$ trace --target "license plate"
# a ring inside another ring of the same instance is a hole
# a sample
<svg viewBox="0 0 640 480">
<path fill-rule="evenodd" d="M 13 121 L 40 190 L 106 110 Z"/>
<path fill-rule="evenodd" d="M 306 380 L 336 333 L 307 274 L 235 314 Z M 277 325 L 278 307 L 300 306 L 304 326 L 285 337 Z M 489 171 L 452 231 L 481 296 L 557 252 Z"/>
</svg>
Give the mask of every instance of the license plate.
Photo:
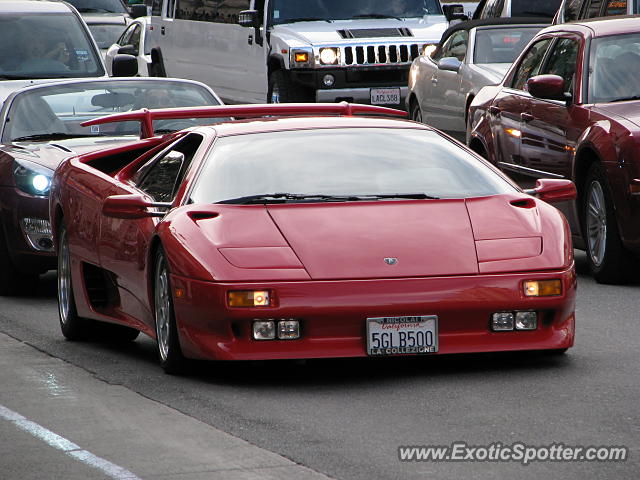
<svg viewBox="0 0 640 480">
<path fill-rule="evenodd" d="M 370 90 L 371 102 L 372 105 L 390 104 L 400 104 L 400 88 L 374 88 Z"/>
<path fill-rule="evenodd" d="M 383 317 L 367 318 L 367 353 L 372 356 L 434 353 L 438 352 L 437 316 L 433 315 L 419 316 Z"/>
</svg>

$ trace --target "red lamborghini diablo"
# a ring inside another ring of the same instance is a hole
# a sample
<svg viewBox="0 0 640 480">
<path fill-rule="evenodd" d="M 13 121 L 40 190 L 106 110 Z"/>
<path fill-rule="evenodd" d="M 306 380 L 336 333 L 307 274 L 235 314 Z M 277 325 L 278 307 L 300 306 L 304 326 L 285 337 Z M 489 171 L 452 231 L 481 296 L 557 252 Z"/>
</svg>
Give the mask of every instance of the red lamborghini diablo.
<svg viewBox="0 0 640 480">
<path fill-rule="evenodd" d="M 479 156 L 429 126 L 387 117 L 405 113 L 386 108 L 342 103 L 201 107 L 129 112 L 89 121 L 86 125 L 130 121 L 141 121 L 142 139 L 126 145 L 69 158 L 56 170 L 51 187 L 50 213 L 58 257 L 58 294 L 61 330 L 67 339 L 81 339 L 97 328 L 123 340 L 135 339 L 139 330 L 157 340 L 160 363 L 168 373 L 180 371 L 186 358 L 224 360 L 285 359 L 529 350 L 564 351 L 573 345 L 576 277 L 569 229 L 562 213 L 547 203 L 573 200 L 576 188 L 567 180 L 541 180 L 535 189 L 525 192 Z M 206 126 L 194 126 L 165 136 L 154 136 L 154 121 L 172 119 L 185 125 L 197 117 L 245 118 Z"/>
</svg>

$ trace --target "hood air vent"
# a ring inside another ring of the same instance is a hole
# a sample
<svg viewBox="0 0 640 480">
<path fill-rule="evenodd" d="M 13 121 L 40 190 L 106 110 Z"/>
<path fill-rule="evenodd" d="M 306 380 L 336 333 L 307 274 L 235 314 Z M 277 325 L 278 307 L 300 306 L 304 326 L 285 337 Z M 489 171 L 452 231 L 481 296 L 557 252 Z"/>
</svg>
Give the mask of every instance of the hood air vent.
<svg viewBox="0 0 640 480">
<path fill-rule="evenodd" d="M 413 37 L 411 30 L 407 28 L 379 28 L 377 29 L 367 29 L 345 30 L 337 30 L 338 34 L 344 39 L 365 38 L 395 37 Z"/>
</svg>

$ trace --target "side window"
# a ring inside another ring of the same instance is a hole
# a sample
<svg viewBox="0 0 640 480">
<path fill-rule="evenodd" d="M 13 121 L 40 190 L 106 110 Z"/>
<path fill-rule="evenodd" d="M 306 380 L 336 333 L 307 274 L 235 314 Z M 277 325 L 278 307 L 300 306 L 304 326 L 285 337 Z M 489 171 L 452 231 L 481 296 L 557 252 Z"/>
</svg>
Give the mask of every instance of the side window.
<svg viewBox="0 0 640 480">
<path fill-rule="evenodd" d="M 604 16 L 626 15 L 628 11 L 627 0 L 615 0 L 611 1 L 608 1 L 605 9 Z"/>
<path fill-rule="evenodd" d="M 179 141 L 168 151 L 162 154 L 159 158 L 155 158 L 141 168 L 141 181 L 136 182 L 139 189 L 145 192 L 159 202 L 168 202 L 172 201 L 176 194 L 179 186 L 187 171 L 192 159 L 203 139 L 199 134 L 191 134 Z"/>
<path fill-rule="evenodd" d="M 576 66 L 577 56 L 579 44 L 575 39 L 563 38 L 558 40 L 550 55 L 543 73 L 548 74 L 560 75 L 565 81 L 566 91 L 573 91 L 574 77 Z"/>
<path fill-rule="evenodd" d="M 134 30 L 127 44 L 133 45 L 135 49 L 135 50 L 139 52 L 140 46 L 141 27 L 138 25 L 136 25 Z"/>
<path fill-rule="evenodd" d="M 512 83 L 512 88 L 520 90 L 524 90 L 524 86 L 527 80 L 533 76 L 537 75 L 540 71 L 546 50 L 550 43 L 551 39 L 545 39 L 534 43 L 523 57 L 515 73 Z"/>
<path fill-rule="evenodd" d="M 132 34 L 135 27 L 133 24 L 126 29 L 120 37 L 117 42 L 117 44 L 121 46 L 129 44 L 129 40 Z"/>
<path fill-rule="evenodd" d="M 564 12 L 564 22 L 568 22 L 577 20 L 579 18 L 582 5 L 584 2 L 584 0 L 569 0 L 565 3 Z"/>
<path fill-rule="evenodd" d="M 452 34 L 444 43 L 441 49 L 434 54 L 432 58 L 436 63 L 442 58 L 449 57 L 455 57 L 462 61 L 464 60 L 467 51 L 468 33 L 465 29 Z"/>
<path fill-rule="evenodd" d="M 587 8 L 585 18 L 591 18 L 600 17 L 601 15 L 601 9 L 603 2 L 603 0 L 591 0 Z"/>
<path fill-rule="evenodd" d="M 151 6 L 151 15 L 154 16 L 161 16 L 162 14 L 162 1 L 164 0 L 153 0 Z"/>
</svg>

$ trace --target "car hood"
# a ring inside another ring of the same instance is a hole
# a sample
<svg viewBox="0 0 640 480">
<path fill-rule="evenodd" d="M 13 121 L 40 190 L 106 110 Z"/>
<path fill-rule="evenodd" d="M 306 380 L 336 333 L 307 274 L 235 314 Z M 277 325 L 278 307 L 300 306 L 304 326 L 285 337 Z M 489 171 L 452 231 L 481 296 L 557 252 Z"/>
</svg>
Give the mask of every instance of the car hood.
<svg viewBox="0 0 640 480">
<path fill-rule="evenodd" d="M 482 75 L 487 78 L 487 81 L 494 85 L 500 83 L 506 74 L 511 64 L 507 63 L 492 63 L 490 64 L 474 64 L 474 68 Z"/>
<path fill-rule="evenodd" d="M 328 43 L 339 44 L 365 43 L 369 41 L 395 41 L 399 42 L 426 41 L 438 42 L 442 34 L 447 27 L 446 17 L 439 15 L 429 15 L 422 18 L 401 20 L 391 19 L 372 19 L 305 22 L 278 25 L 273 28 L 273 33 L 286 40 L 296 40 L 305 44 L 324 44 Z M 382 29 L 409 29 L 413 36 L 399 37 L 377 36 L 345 39 L 339 31 L 348 30 L 354 31 L 361 30 L 369 30 L 373 32 Z"/>
<path fill-rule="evenodd" d="M 616 116 L 634 124 L 638 128 L 640 128 L 640 100 L 635 100 L 633 101 L 620 102 L 604 104 L 596 104 L 594 110 L 606 116 Z"/>
</svg>

